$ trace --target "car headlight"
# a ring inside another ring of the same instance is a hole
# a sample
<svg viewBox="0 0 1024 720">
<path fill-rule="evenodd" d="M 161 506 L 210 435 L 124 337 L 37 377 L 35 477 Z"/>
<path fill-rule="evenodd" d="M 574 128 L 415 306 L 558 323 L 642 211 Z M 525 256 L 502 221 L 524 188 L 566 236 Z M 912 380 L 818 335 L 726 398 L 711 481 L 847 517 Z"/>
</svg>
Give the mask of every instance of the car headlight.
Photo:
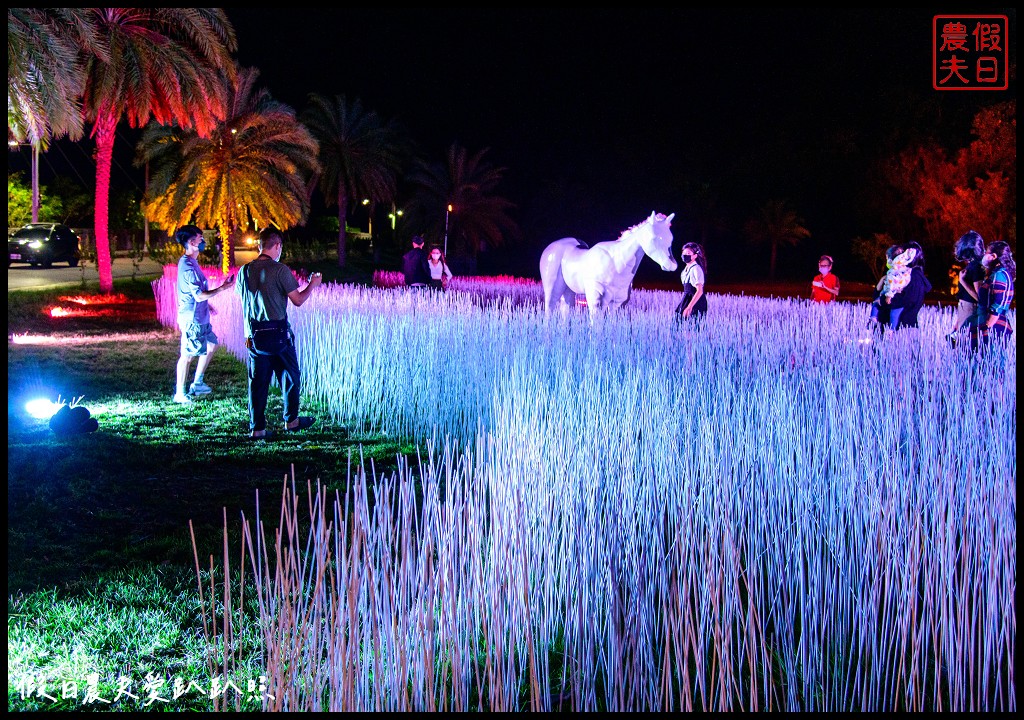
<svg viewBox="0 0 1024 720">
<path fill-rule="evenodd" d="M 37 249 L 41 248 L 43 244 L 42 242 L 37 240 L 38 241 L 32 241 L 28 243 L 29 248 Z"/>
</svg>

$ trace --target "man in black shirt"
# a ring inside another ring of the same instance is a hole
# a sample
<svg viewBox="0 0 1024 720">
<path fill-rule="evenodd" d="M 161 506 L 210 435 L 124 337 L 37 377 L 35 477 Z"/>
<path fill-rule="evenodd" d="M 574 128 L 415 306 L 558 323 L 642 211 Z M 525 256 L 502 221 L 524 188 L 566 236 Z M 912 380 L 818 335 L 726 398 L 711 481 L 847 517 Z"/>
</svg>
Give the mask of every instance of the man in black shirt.
<svg viewBox="0 0 1024 720">
<path fill-rule="evenodd" d="M 413 248 L 403 256 L 403 271 L 406 286 L 418 288 L 429 286 L 430 276 L 427 253 L 424 248 L 424 237 L 417 235 L 412 238 Z"/>
</svg>

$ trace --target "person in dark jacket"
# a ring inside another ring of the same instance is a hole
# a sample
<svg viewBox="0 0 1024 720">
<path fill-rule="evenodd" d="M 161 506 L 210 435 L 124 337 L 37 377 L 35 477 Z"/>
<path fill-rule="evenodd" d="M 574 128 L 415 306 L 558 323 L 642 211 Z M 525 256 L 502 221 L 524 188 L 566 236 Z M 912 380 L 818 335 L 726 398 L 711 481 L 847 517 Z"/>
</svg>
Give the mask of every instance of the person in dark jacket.
<svg viewBox="0 0 1024 720">
<path fill-rule="evenodd" d="M 908 284 L 892 298 L 891 308 L 903 308 L 899 314 L 897 328 L 918 327 L 918 313 L 923 305 L 926 294 L 932 290 L 932 285 L 924 274 L 924 254 L 920 244 L 914 241 L 903 244 L 904 252 L 910 249 L 916 250 L 915 256 L 910 263 L 911 275 Z"/>
<path fill-rule="evenodd" d="M 982 237 L 975 231 L 971 230 L 962 235 L 955 244 L 954 255 L 956 261 L 961 264 L 957 280 L 957 313 L 952 330 L 945 336 L 951 345 L 955 346 L 961 334 L 966 330 L 973 337 L 977 335 L 978 328 L 982 321 L 979 304 L 979 287 L 986 274 L 981 262 L 985 252 L 985 246 Z"/>
<path fill-rule="evenodd" d="M 406 287 L 424 288 L 429 286 L 431 275 L 428 263 L 428 256 L 424 248 L 424 237 L 417 235 L 412 238 L 412 248 L 403 257 L 403 271 Z"/>
</svg>

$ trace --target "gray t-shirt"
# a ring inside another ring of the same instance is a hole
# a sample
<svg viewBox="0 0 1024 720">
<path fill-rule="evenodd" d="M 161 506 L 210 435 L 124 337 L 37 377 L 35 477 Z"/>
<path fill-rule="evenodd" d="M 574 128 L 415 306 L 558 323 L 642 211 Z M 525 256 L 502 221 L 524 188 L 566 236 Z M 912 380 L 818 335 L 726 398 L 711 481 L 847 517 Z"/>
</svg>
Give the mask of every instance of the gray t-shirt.
<svg viewBox="0 0 1024 720">
<path fill-rule="evenodd" d="M 178 264 L 176 289 L 177 295 L 178 321 L 186 326 L 193 321 L 200 325 L 210 323 L 210 317 L 208 300 L 198 300 L 198 295 L 208 289 L 208 281 L 196 259 L 183 255 L 179 260 Z"/>
<path fill-rule="evenodd" d="M 262 256 L 244 266 L 239 274 L 235 292 L 240 296 L 246 337 L 251 335 L 250 321 L 282 320 L 287 318 L 288 293 L 298 289 L 298 282 L 288 266 L 266 257 Z"/>
</svg>

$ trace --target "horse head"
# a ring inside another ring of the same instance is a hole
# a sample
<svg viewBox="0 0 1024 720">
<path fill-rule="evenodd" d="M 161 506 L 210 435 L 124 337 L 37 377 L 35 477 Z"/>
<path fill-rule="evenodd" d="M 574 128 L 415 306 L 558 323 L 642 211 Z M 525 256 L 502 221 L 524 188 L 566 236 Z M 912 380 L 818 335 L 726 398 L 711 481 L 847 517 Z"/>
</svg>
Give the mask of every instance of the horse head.
<svg viewBox="0 0 1024 720">
<path fill-rule="evenodd" d="M 640 244 L 647 256 L 659 264 L 662 270 L 670 272 L 676 270 L 678 266 L 671 252 L 673 237 L 670 227 L 671 222 L 674 217 L 674 213 L 667 216 L 652 211 L 650 216 L 643 224 L 649 226 L 649 232 L 640 234 Z"/>
</svg>

